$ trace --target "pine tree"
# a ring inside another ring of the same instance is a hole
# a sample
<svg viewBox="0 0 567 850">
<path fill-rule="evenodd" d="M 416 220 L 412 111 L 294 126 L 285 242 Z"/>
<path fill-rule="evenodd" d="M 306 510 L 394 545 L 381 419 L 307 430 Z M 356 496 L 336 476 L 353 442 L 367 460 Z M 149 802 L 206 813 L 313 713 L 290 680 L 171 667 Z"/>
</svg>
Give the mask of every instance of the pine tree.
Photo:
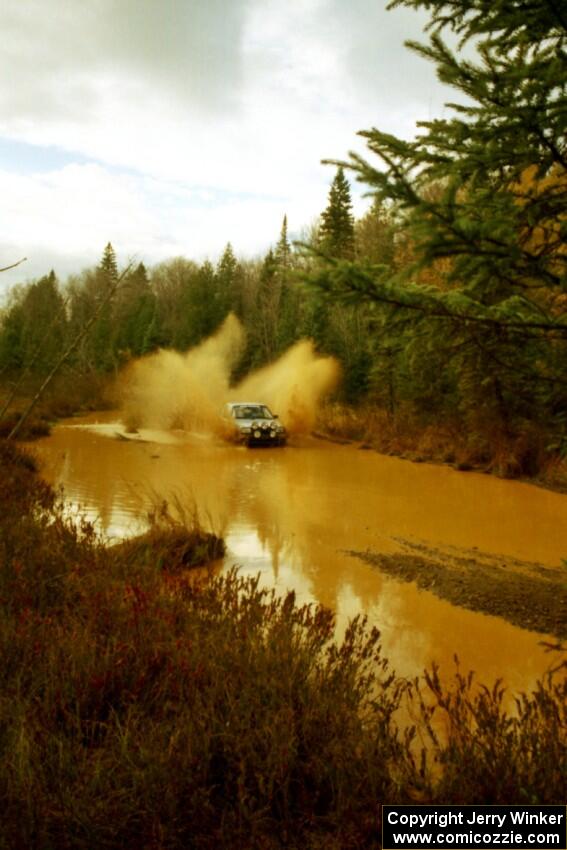
<svg viewBox="0 0 567 850">
<path fill-rule="evenodd" d="M 341 259 L 352 259 L 354 255 L 354 220 L 352 214 L 352 204 L 349 184 L 344 174 L 343 168 L 339 166 L 329 192 L 328 206 L 322 214 L 320 237 L 322 250 L 330 256 Z"/>
<path fill-rule="evenodd" d="M 26 359 L 25 345 L 23 340 L 26 323 L 26 317 L 22 302 L 19 298 L 4 312 L 0 325 L 0 372 L 15 372 L 24 367 Z"/>
<path fill-rule="evenodd" d="M 300 338 L 301 306 L 304 294 L 296 284 L 297 282 L 293 274 L 297 259 L 292 250 L 289 240 L 287 215 L 284 215 L 280 236 L 275 252 L 275 261 L 277 269 L 276 282 L 278 291 L 277 296 L 277 318 L 275 350 L 278 355 L 287 349 Z"/>
<path fill-rule="evenodd" d="M 49 274 L 14 291 L 11 305 L 6 311 L 0 326 L 0 370 L 13 371 L 24 369 L 30 374 L 39 375 L 47 373 L 59 355 L 64 344 L 67 327 L 67 321 L 64 302 L 55 273 L 52 270 Z"/>
<path fill-rule="evenodd" d="M 355 222 L 355 232 L 356 256 L 371 263 L 393 266 L 395 254 L 395 225 L 391 212 L 379 201 L 375 198 L 370 208 L 363 217 Z"/>
<path fill-rule="evenodd" d="M 137 267 L 127 276 L 121 289 L 117 296 L 113 315 L 114 337 L 114 346 L 121 357 L 136 356 L 143 355 L 157 346 L 156 299 L 150 285 L 147 271 L 143 263 L 139 263 Z"/>
<path fill-rule="evenodd" d="M 28 288 L 23 304 L 23 309 L 26 320 L 26 325 L 23 336 L 27 362 L 35 361 L 34 372 L 48 372 L 60 354 L 64 343 L 66 324 L 66 319 L 63 299 L 59 290 L 59 286 L 56 274 L 52 270 L 49 275 L 42 278 Z M 50 329 L 47 338 L 45 329 Z"/>
<path fill-rule="evenodd" d="M 213 265 L 206 260 L 191 278 L 184 302 L 191 331 L 186 341 L 186 347 L 194 346 L 210 335 L 219 325 L 226 316 L 227 308 L 223 300 L 218 298 L 218 282 Z M 225 268 L 227 270 L 232 264 L 228 263 Z"/>
<path fill-rule="evenodd" d="M 96 370 L 105 371 L 116 365 L 118 353 L 115 349 L 115 336 L 113 332 L 113 311 L 111 301 L 107 300 L 91 330 L 87 344 L 90 343 L 90 348 L 92 359 L 92 365 Z M 97 268 L 93 283 L 95 306 L 105 301 L 110 291 L 115 287 L 118 280 L 118 269 L 115 253 L 112 245 L 109 241 L 105 247 L 102 258 Z"/>
<path fill-rule="evenodd" d="M 258 337 L 260 345 L 261 356 L 258 364 L 272 361 L 277 353 L 278 337 L 278 326 L 280 315 L 280 307 L 282 287 L 282 280 L 280 274 L 279 259 L 271 248 L 265 257 L 260 274 L 260 279 L 258 293 L 258 305 L 259 309 L 258 324 Z"/>
<path fill-rule="evenodd" d="M 230 311 L 235 309 L 237 305 L 239 293 L 240 274 L 241 270 L 230 242 L 228 242 L 222 255 L 218 263 L 216 271 L 216 293 L 218 320 L 219 324 L 223 320 Z"/>
<path fill-rule="evenodd" d="M 278 266 L 286 270 L 290 268 L 291 264 L 291 247 L 288 238 L 288 230 L 287 215 L 284 215 L 280 236 L 279 240 L 276 247 L 275 256 Z"/>
<path fill-rule="evenodd" d="M 99 274 L 102 281 L 110 286 L 115 284 L 118 278 L 118 269 L 116 257 L 114 249 L 110 241 L 105 247 L 101 261 L 98 267 Z"/>
<path fill-rule="evenodd" d="M 485 0 L 398 0 L 393 5 L 433 8 L 433 32 L 429 45 L 408 44 L 414 50 L 437 65 L 438 78 L 465 94 L 467 103 L 453 105 L 454 117 L 419 123 L 422 133 L 413 141 L 404 141 L 375 129 L 361 133 L 371 150 L 388 165 L 383 172 L 359 156 L 353 156 L 350 165 L 362 180 L 371 186 L 378 199 L 393 202 L 405 213 L 405 228 L 416 244 L 419 267 L 429 266 L 441 257 L 452 260 L 445 276 L 453 291 L 445 294 L 396 287 L 397 282 L 412 283 L 415 268 L 394 279 L 351 275 L 339 289 L 363 294 L 372 300 L 395 302 L 424 312 L 466 319 L 474 323 L 530 331 L 550 330 L 559 336 L 567 336 L 567 321 L 554 307 L 554 298 L 542 297 L 542 286 L 557 294 L 567 287 L 567 255 L 564 250 L 567 214 L 567 157 L 565 104 L 567 93 L 567 26 L 553 0 L 490 4 Z M 480 36 L 477 62 L 452 53 L 440 37 L 442 28 L 454 28 L 464 42 Z M 432 183 L 442 191 L 431 197 Z"/>
<path fill-rule="evenodd" d="M 361 133 L 371 152 L 383 161 L 383 170 L 364 158 L 353 154 L 348 166 L 369 186 L 379 202 L 393 205 L 400 231 L 396 241 L 411 243 L 414 262 L 402 268 L 336 262 L 318 270 L 311 281 L 323 291 L 349 303 L 369 302 L 381 310 L 391 307 L 394 326 L 403 321 L 406 340 L 412 340 L 415 364 L 419 339 L 422 362 L 425 351 L 434 352 L 431 362 L 438 365 L 441 351 L 460 362 L 458 379 L 462 404 L 478 409 L 481 387 L 487 408 L 546 420 L 566 404 L 567 368 L 567 253 L 564 248 L 567 231 L 567 14 L 556 0 L 396 0 L 390 6 L 404 5 L 431 11 L 429 44 L 408 46 L 436 66 L 439 79 L 461 93 L 461 103 L 449 104 L 450 117 L 419 123 L 419 135 L 409 142 L 375 129 Z M 468 47 L 467 54 L 450 50 L 441 35 L 451 29 Z"/>
</svg>

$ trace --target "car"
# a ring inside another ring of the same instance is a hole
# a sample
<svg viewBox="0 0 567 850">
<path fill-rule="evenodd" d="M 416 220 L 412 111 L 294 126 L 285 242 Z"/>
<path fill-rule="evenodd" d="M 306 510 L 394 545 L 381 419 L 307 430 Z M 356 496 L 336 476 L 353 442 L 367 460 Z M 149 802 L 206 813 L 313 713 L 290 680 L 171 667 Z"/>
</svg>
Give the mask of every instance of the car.
<svg viewBox="0 0 567 850">
<path fill-rule="evenodd" d="M 277 415 L 272 413 L 268 406 L 262 403 L 254 402 L 233 402 L 225 405 L 223 412 L 223 418 L 230 424 L 232 433 L 236 437 L 237 441 L 248 446 L 284 446 L 287 439 L 287 432 L 284 426 L 280 423 Z"/>
</svg>

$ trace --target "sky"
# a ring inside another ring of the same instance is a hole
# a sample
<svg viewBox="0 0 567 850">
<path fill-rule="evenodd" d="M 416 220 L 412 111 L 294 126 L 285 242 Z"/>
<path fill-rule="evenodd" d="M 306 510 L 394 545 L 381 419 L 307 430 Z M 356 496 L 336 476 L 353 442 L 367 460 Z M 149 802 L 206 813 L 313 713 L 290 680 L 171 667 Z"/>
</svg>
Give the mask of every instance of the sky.
<svg viewBox="0 0 567 850">
<path fill-rule="evenodd" d="M 260 257 L 278 238 L 285 213 L 291 234 L 297 236 L 324 210 L 334 170 L 320 160 L 347 157 L 349 150 L 366 151 L 357 131 L 374 127 L 407 138 L 415 134 L 417 121 L 442 116 L 448 92 L 436 79 L 434 67 L 404 47 L 404 39 L 424 40 L 425 16 L 406 9 L 386 10 L 387 0 L 82 0 L 1 0 L 0 15 L 0 268 L 25 257 L 23 265 L 0 276 L 0 294 L 13 284 L 39 277 L 53 268 L 61 280 L 99 261 L 106 243 L 111 241 L 122 266 L 132 259 L 152 265 L 177 256 L 216 261 L 229 240 L 239 257 Z M 368 205 L 362 186 L 353 186 L 354 212 L 360 216 Z"/>
</svg>

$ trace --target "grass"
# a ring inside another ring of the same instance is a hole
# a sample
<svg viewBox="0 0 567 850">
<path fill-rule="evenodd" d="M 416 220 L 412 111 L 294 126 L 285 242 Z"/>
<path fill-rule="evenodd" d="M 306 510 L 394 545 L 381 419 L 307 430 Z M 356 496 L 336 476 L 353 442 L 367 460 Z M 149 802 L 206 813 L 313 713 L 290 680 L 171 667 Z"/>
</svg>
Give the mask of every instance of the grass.
<svg viewBox="0 0 567 850">
<path fill-rule="evenodd" d="M 335 643 L 333 614 L 324 608 L 297 605 L 292 593 L 280 599 L 234 571 L 216 578 L 185 568 L 220 554 L 222 542 L 199 529 L 179 527 L 164 511 L 148 535 L 120 546 L 105 547 L 87 523 L 77 530 L 64 517 L 56 495 L 37 475 L 33 460 L 10 444 L 0 443 L 0 757 L 0 849 L 111 848 L 371 848 L 380 846 L 379 804 L 384 802 L 493 803 L 563 802 L 567 690 L 559 669 L 538 685 L 533 694 L 520 696 L 515 714 L 505 712 L 501 685 L 488 691 L 458 673 L 453 688 L 443 689 L 434 669 L 416 683 L 397 678 L 380 651 L 380 635 L 360 618 L 352 622 L 340 644 Z M 413 716 L 412 726 L 400 723 L 401 708 Z"/>
<path fill-rule="evenodd" d="M 49 434 L 51 423 L 56 419 L 72 416 L 78 411 L 103 409 L 109 406 L 109 399 L 107 395 L 107 381 L 99 376 L 82 376 L 70 371 L 58 375 L 39 401 L 26 420 L 18 435 L 19 440 L 30 441 Z M 16 394 L 0 420 L 0 439 L 6 438 L 16 424 L 39 388 L 41 378 L 29 376 L 18 387 Z M 0 410 L 4 408 L 4 404 L 12 395 L 12 389 L 19 379 L 15 374 L 10 381 L 4 375 L 0 381 Z"/>
<path fill-rule="evenodd" d="M 50 425 L 48 420 L 45 415 L 32 415 L 24 424 L 19 435 L 19 439 L 24 440 L 33 440 L 43 436 L 47 436 L 50 432 Z M 19 423 L 22 413 L 20 410 L 12 410 L 5 415 L 0 422 L 0 439 L 4 439 L 8 437 L 15 426 Z"/>
<path fill-rule="evenodd" d="M 546 436 L 532 424 L 527 422 L 513 434 L 506 433 L 500 425 L 483 422 L 476 427 L 474 422 L 465 427 L 462 422 L 452 421 L 425 423 L 408 410 L 401 409 L 395 416 L 383 409 L 369 405 L 356 408 L 331 402 L 320 411 L 318 427 L 323 433 L 335 438 L 357 441 L 382 453 L 400 456 L 415 461 L 431 461 L 451 464 L 461 470 L 477 469 L 508 478 L 530 478 L 545 486 L 567 490 L 567 463 L 554 452 L 547 449 Z"/>
</svg>

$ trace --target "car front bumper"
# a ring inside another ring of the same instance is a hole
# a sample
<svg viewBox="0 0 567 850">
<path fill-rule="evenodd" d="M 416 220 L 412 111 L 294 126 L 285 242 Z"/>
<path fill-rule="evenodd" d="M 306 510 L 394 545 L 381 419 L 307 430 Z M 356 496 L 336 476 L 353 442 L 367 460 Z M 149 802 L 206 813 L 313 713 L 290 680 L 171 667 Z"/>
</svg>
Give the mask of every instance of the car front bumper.
<svg viewBox="0 0 567 850">
<path fill-rule="evenodd" d="M 281 446 L 286 444 L 286 434 L 276 434 L 272 436 L 268 433 L 260 432 L 260 436 L 256 436 L 254 433 L 248 434 L 240 434 L 240 440 L 249 447 L 260 446 Z"/>
</svg>

